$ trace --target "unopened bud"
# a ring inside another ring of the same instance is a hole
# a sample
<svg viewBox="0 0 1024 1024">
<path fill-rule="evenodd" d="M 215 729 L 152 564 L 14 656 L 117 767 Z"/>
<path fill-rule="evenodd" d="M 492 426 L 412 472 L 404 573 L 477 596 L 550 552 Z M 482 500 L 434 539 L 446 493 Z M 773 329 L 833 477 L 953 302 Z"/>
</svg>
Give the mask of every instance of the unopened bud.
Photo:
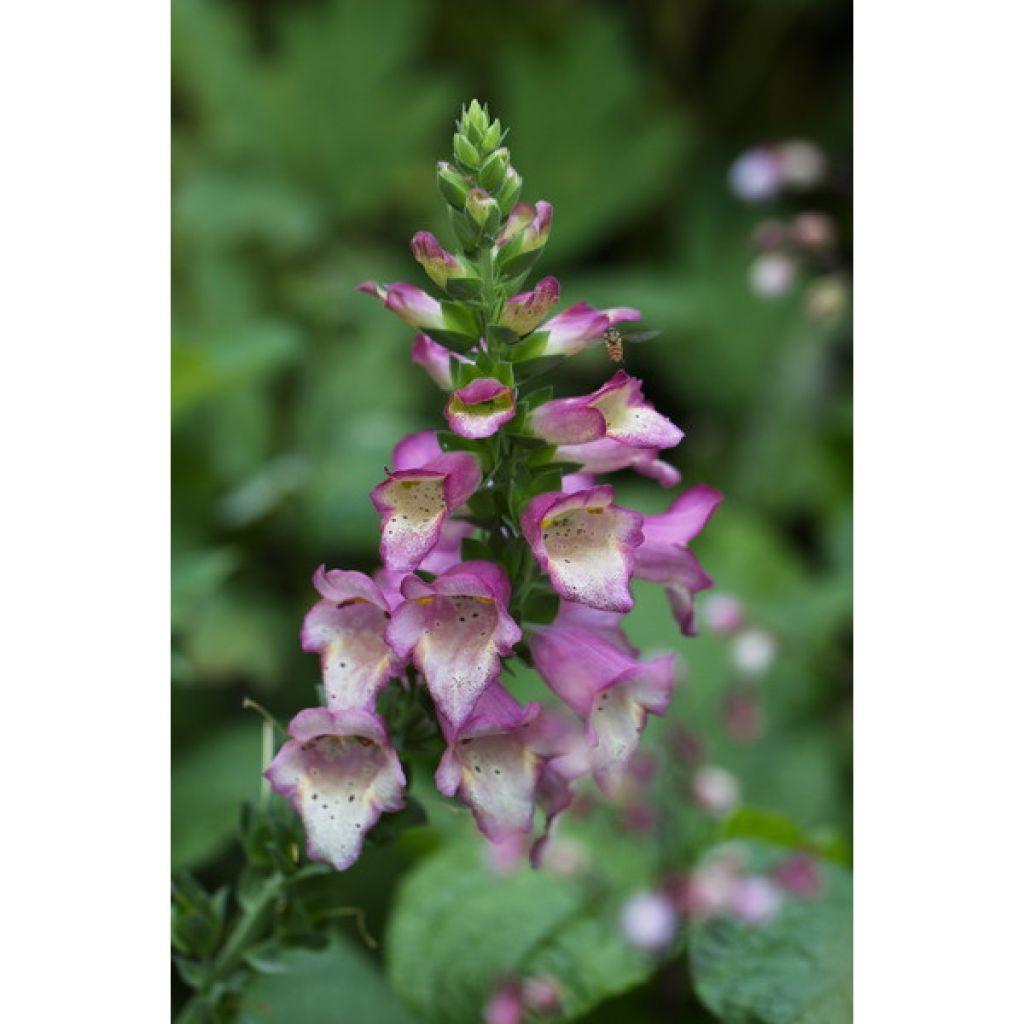
<svg viewBox="0 0 1024 1024">
<path fill-rule="evenodd" d="M 475 136 L 475 141 L 483 137 L 489 126 L 489 118 L 486 109 L 474 98 L 463 116 L 462 126 Z"/>
<path fill-rule="evenodd" d="M 504 180 L 496 193 L 496 197 L 503 216 L 507 216 L 519 200 L 522 191 L 523 181 L 521 177 L 514 167 L 509 166 L 506 171 Z"/>
<path fill-rule="evenodd" d="M 476 170 L 480 163 L 480 155 L 477 149 L 464 134 L 457 132 L 453 138 L 453 151 L 457 161 L 471 170 Z"/>
<path fill-rule="evenodd" d="M 484 160 L 477 175 L 477 179 L 482 187 L 491 192 L 503 184 L 509 164 L 509 150 L 503 147 L 496 150 Z"/>
<path fill-rule="evenodd" d="M 495 148 L 499 143 L 501 139 L 501 124 L 499 119 L 495 119 L 483 134 L 483 138 L 481 143 L 481 147 L 485 153 L 489 152 Z"/>
<path fill-rule="evenodd" d="M 476 188 L 469 191 L 466 200 L 466 212 L 475 225 L 486 234 L 493 234 L 497 229 L 500 223 L 500 210 L 495 199 L 482 189 Z"/>
<path fill-rule="evenodd" d="M 483 1010 L 483 1018 L 484 1024 L 519 1024 L 525 1018 L 525 1010 L 521 991 L 518 983 L 512 982 L 501 987 L 490 997 Z"/>
<path fill-rule="evenodd" d="M 461 174 L 449 163 L 442 161 L 437 164 L 437 180 L 439 189 L 447 202 L 455 209 L 461 211 L 465 205 L 466 196 L 471 186 L 465 177 Z"/>
</svg>

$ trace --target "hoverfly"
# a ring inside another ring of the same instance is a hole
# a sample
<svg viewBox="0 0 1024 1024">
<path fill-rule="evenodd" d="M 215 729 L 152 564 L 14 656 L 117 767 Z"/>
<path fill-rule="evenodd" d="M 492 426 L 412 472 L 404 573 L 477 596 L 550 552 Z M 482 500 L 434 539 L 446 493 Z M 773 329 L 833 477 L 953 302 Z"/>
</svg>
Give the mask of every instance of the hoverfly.
<svg viewBox="0 0 1024 1024">
<path fill-rule="evenodd" d="M 632 332 L 625 334 L 610 326 L 603 334 L 602 338 L 609 358 L 615 363 L 622 363 L 624 359 L 624 342 L 647 342 L 662 333 L 656 330 L 652 331 Z"/>
</svg>

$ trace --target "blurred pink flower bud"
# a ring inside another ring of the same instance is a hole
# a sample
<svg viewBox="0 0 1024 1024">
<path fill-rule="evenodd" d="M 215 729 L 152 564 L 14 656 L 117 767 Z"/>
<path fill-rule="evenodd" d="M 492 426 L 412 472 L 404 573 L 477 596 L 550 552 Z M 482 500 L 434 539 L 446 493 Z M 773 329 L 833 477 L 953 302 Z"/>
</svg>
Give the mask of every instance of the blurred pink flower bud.
<svg viewBox="0 0 1024 1024">
<path fill-rule="evenodd" d="M 526 1005 L 531 1011 L 541 1014 L 557 1014 L 561 1008 L 562 1000 L 561 988 L 556 979 L 549 976 L 542 976 L 523 980 L 523 997 Z"/>
<path fill-rule="evenodd" d="M 755 696 L 742 687 L 731 691 L 726 697 L 725 710 L 725 727 L 731 738 L 740 743 L 748 743 L 754 741 L 761 735 L 763 724 L 760 708 Z"/>
<path fill-rule="evenodd" d="M 740 155 L 731 166 L 728 173 L 728 181 L 731 189 L 738 198 L 751 203 L 762 202 L 775 198 L 780 192 L 782 185 L 782 171 L 780 159 L 772 149 L 762 146 L 747 151 Z"/>
<path fill-rule="evenodd" d="M 484 1024 L 519 1024 L 525 1018 L 525 1009 L 519 985 L 515 982 L 510 982 L 499 988 L 491 997 L 484 1007 L 483 1014 Z"/>
<path fill-rule="evenodd" d="M 717 633 L 731 633 L 742 627 L 744 619 L 744 610 L 742 602 L 733 595 L 722 593 L 707 596 L 703 607 L 704 619 L 708 629 Z"/>
<path fill-rule="evenodd" d="M 740 796 L 740 789 L 738 781 L 732 774 L 720 766 L 712 765 L 703 765 L 695 772 L 692 784 L 692 793 L 697 804 L 705 811 L 715 817 L 725 817 L 737 806 Z"/>
<path fill-rule="evenodd" d="M 786 142 L 777 148 L 780 180 L 784 186 L 796 190 L 804 190 L 814 188 L 823 182 L 827 168 L 827 162 L 824 153 L 815 143 L 800 138 Z"/>
<path fill-rule="evenodd" d="M 782 221 L 773 219 L 760 222 L 754 230 L 753 239 L 755 246 L 762 251 L 774 250 L 782 248 L 788 240 L 789 235 L 787 225 Z"/>
<path fill-rule="evenodd" d="M 769 670 L 774 663 L 777 653 L 777 644 L 775 638 L 764 629 L 750 628 L 737 635 L 733 640 L 731 654 L 734 667 L 743 674 L 752 677 L 759 677 Z"/>
<path fill-rule="evenodd" d="M 504 875 L 513 873 L 525 862 L 528 842 L 526 838 L 520 833 L 509 832 L 501 835 L 498 839 L 486 842 L 486 854 L 487 864 L 491 871 L 498 875 Z"/>
<path fill-rule="evenodd" d="M 749 272 L 748 279 L 751 290 L 761 298 L 773 299 L 781 297 L 791 289 L 796 279 L 796 265 L 790 257 L 780 252 L 768 252 L 757 257 L 751 265 Z"/>
<path fill-rule="evenodd" d="M 823 249 L 832 246 L 836 239 L 836 231 L 834 222 L 831 217 L 823 213 L 812 211 L 807 211 L 799 214 L 793 219 L 791 227 L 791 237 L 796 244 L 809 249 Z"/>
<path fill-rule="evenodd" d="M 732 914 L 741 920 L 751 924 L 763 924 L 775 917 L 781 907 L 782 899 L 779 889 L 769 878 L 758 875 L 752 875 L 738 881 L 732 891 L 729 908 Z"/>
<path fill-rule="evenodd" d="M 640 833 L 649 833 L 654 830 L 657 820 L 653 807 L 646 803 L 635 803 L 626 807 L 623 812 L 622 819 L 623 826 L 629 831 Z"/>
<path fill-rule="evenodd" d="M 676 912 L 671 900 L 665 894 L 653 892 L 642 892 L 631 897 L 622 908 L 619 920 L 620 928 L 627 943 L 641 950 L 654 951 L 663 949 L 671 943 L 675 935 L 677 923 Z"/>
<path fill-rule="evenodd" d="M 739 849 L 734 852 L 722 852 L 713 859 L 701 865 L 689 875 L 681 887 L 678 896 L 678 904 L 683 912 L 694 919 L 701 920 L 723 915 L 728 912 L 732 900 L 733 892 L 740 879 L 744 863 Z"/>
<path fill-rule="evenodd" d="M 820 867 L 814 859 L 806 854 L 798 853 L 777 866 L 773 873 L 775 879 L 782 888 L 795 895 L 804 898 L 813 898 L 820 894 L 822 883 Z"/>
<path fill-rule="evenodd" d="M 642 783 L 650 782 L 656 774 L 658 769 L 658 760 L 650 754 L 638 753 L 633 758 L 628 767 L 629 776 Z"/>
<path fill-rule="evenodd" d="M 704 743 L 700 736 L 693 731 L 677 723 L 670 723 L 669 744 L 672 753 L 686 763 L 692 765 L 699 764 L 703 757 L 704 751 Z"/>
</svg>

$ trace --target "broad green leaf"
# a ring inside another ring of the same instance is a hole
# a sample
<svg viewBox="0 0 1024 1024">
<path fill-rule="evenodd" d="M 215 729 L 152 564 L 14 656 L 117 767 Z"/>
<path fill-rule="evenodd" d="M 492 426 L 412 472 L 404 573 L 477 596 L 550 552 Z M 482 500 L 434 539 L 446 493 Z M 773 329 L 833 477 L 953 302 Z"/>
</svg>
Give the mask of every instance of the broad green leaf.
<svg viewBox="0 0 1024 1024">
<path fill-rule="evenodd" d="M 812 899 L 787 897 L 777 918 L 758 927 L 721 917 L 692 927 L 690 939 L 690 963 L 695 988 L 702 1001 L 726 1024 L 845 1024 L 852 1019 L 852 882 L 848 872 L 829 863 L 819 863 L 824 882 L 822 894 Z M 787 855 L 784 849 L 750 840 L 743 845 L 750 851 L 755 870 L 768 870 Z"/>
<path fill-rule="evenodd" d="M 416 1019 L 395 997 L 375 964 L 351 943 L 335 937 L 327 949 L 319 951 L 288 950 L 274 960 L 275 972 L 262 974 L 254 978 L 245 990 L 242 1002 L 245 1008 L 240 1016 L 240 1024 L 415 1024 Z"/>
<path fill-rule="evenodd" d="M 614 918 L 627 890 L 624 886 L 591 890 L 582 881 L 524 868 L 510 875 L 497 875 L 486 864 L 483 844 L 478 840 L 451 845 L 420 864 L 402 883 L 388 933 L 387 958 L 389 975 L 398 994 L 425 1018 L 447 1024 L 475 1024 L 489 995 L 504 976 L 551 974 L 563 989 L 565 1020 L 573 1019 L 600 1001 L 642 982 L 654 967 L 646 958 L 628 948 L 618 936 Z M 636 885 L 635 874 L 623 874 L 621 881 Z"/>
</svg>

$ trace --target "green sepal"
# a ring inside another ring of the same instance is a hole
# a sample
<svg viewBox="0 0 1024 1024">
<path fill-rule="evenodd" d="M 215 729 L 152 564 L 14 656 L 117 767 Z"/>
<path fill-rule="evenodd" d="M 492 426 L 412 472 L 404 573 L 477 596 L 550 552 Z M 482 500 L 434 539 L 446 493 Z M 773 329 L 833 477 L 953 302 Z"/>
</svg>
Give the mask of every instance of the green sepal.
<svg viewBox="0 0 1024 1024">
<path fill-rule="evenodd" d="M 459 243 L 466 255 L 470 257 L 474 256 L 480 245 L 481 234 L 477 227 L 465 214 L 451 210 L 451 223 Z"/>
<path fill-rule="evenodd" d="M 556 617 L 559 607 L 559 597 L 553 590 L 546 588 L 536 591 L 529 596 L 522 608 L 522 619 L 536 625 L 546 625 L 551 623 Z"/>
<path fill-rule="evenodd" d="M 513 207 L 519 200 L 522 193 L 523 181 L 521 177 L 514 168 L 509 167 L 506 173 L 505 179 L 495 195 L 503 216 L 507 216 Z"/>
<path fill-rule="evenodd" d="M 498 268 L 506 279 L 515 278 L 530 271 L 539 258 L 543 251 L 543 246 L 536 249 L 511 255 L 503 259 L 504 249 L 497 259 Z"/>
<path fill-rule="evenodd" d="M 456 133 L 453 139 L 453 151 L 457 162 L 469 172 L 473 172 L 480 166 L 480 154 L 471 141 L 460 133 Z"/>
<path fill-rule="evenodd" d="M 550 385 L 546 385 L 529 392 L 518 395 L 517 408 L 525 412 L 529 411 L 551 400 L 554 396 L 554 388 Z"/>
<path fill-rule="evenodd" d="M 454 300 L 473 300 L 480 296 L 482 289 L 482 284 L 479 278 L 471 277 L 461 278 L 449 277 L 445 284 L 445 292 Z"/>
<path fill-rule="evenodd" d="M 429 328 L 429 335 L 434 341 L 460 353 L 466 353 L 479 341 L 478 337 L 468 335 L 458 332 Z"/>
<path fill-rule="evenodd" d="M 477 179 L 482 187 L 491 193 L 503 183 L 508 166 L 509 154 L 507 149 L 501 149 L 494 152 L 485 159 L 477 175 Z"/>
<path fill-rule="evenodd" d="M 521 342 L 513 351 L 510 356 L 515 362 L 523 362 L 536 359 L 544 358 L 547 345 L 548 331 L 535 331 Z M 555 360 L 561 360 L 561 356 L 548 357 Z"/>
<path fill-rule="evenodd" d="M 457 333 L 472 337 L 476 340 L 483 332 L 479 320 L 475 313 L 460 302 L 441 300 L 441 306 L 442 314 L 448 329 Z"/>
<path fill-rule="evenodd" d="M 520 345 L 520 337 L 516 332 L 507 327 L 495 326 L 488 327 L 488 342 L 504 348 L 509 348 Z"/>
</svg>

